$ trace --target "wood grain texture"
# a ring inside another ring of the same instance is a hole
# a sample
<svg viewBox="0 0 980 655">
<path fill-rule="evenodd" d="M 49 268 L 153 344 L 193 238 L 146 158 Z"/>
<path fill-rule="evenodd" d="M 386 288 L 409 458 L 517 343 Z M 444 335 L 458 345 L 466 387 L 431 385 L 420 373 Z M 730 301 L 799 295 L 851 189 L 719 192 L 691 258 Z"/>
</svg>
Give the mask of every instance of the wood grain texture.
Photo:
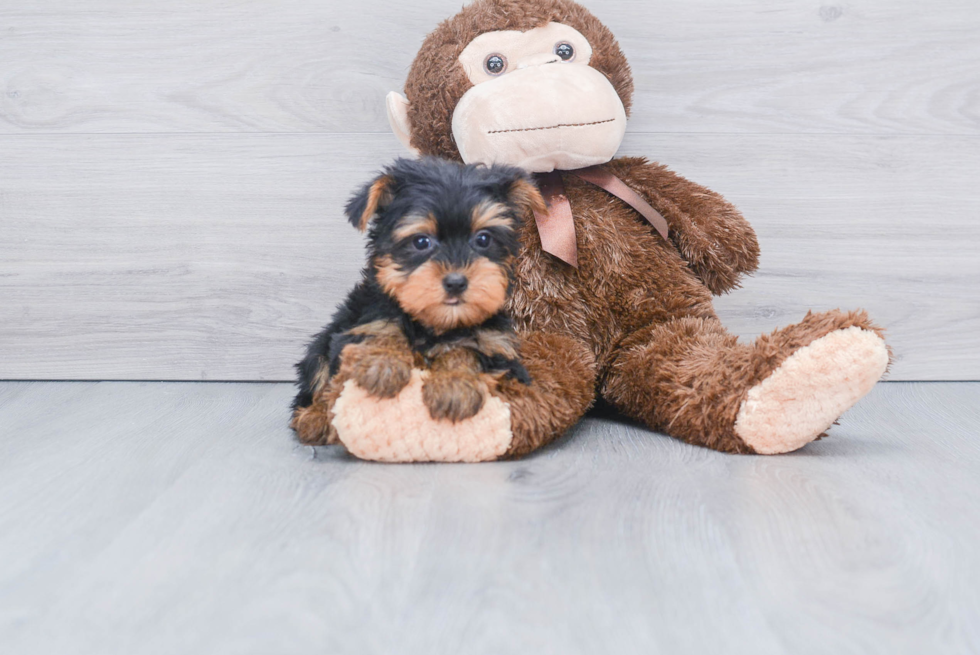
<svg viewBox="0 0 980 655">
<path fill-rule="evenodd" d="M 5 156 L 0 161 L 0 308 L 0 379 L 186 379 L 289 380 L 306 339 L 323 325 L 357 276 L 362 263 L 361 240 L 339 213 L 350 191 L 400 151 L 397 142 L 385 135 L 56 135 L 0 137 Z M 761 272 L 742 289 L 719 301 L 719 312 L 734 331 L 748 337 L 800 319 L 808 308 L 865 307 L 887 328 L 897 356 L 892 379 L 980 379 L 980 263 L 973 246 L 980 238 L 980 188 L 972 180 L 980 165 L 980 139 L 957 137 L 839 137 L 829 141 L 820 135 L 631 135 L 622 151 L 668 161 L 680 172 L 723 193 L 742 208 L 759 233 L 763 252 Z"/>
<path fill-rule="evenodd" d="M 394 6 L 382 0 L 347 3 L 312 1 L 205 3 L 182 0 L 135 4 L 112 0 L 3 3 L 0 17 L 0 133 L 97 132 L 387 132 L 383 95 L 401 89 L 410 63 L 425 34 L 460 7 L 460 0 L 428 0 Z M 684 3 L 655 3 L 644 0 L 590 0 L 586 5 L 615 32 L 635 71 L 637 94 L 631 129 L 638 132 L 980 134 L 980 15 L 973 0 L 862 0 L 844 3 L 798 0 L 775 4 L 766 0 L 706 0 Z"/>
<path fill-rule="evenodd" d="M 732 456 L 692 447 L 599 413 L 589 417 L 558 443 L 525 460 L 476 465 L 384 465 L 355 461 L 336 449 L 295 446 L 285 425 L 291 388 L 284 384 L 109 383 L 0 383 L 0 640 L 6 653 L 400 653 L 613 653 L 617 655 L 697 652 L 752 653 L 975 653 L 980 647 L 980 528 L 974 516 L 980 499 L 980 384 L 884 384 L 846 415 L 828 438 L 785 457 Z"/>
<path fill-rule="evenodd" d="M 323 324 L 361 267 L 361 243 L 338 215 L 350 190 L 402 151 L 385 124 L 383 96 L 401 85 L 419 43 L 432 26 L 458 9 L 459 0 L 434 0 L 397 6 L 375 0 L 353 5 L 294 0 L 273 4 L 250 0 L 228 4 L 177 0 L 137 5 L 110 0 L 49 1 L 0 5 L 0 379 L 290 379 L 304 340 Z M 719 301 L 719 312 L 735 332 L 748 337 L 800 319 L 807 309 L 866 306 L 887 329 L 897 357 L 892 379 L 980 379 L 980 262 L 974 254 L 978 242 L 980 143 L 980 14 L 974 1 L 862 1 L 844 4 L 750 0 L 683 3 L 598 0 L 587 3 L 616 33 L 633 65 L 638 93 L 623 154 L 648 155 L 727 195 L 743 209 L 763 240 L 762 272 L 742 290 Z"/>
</svg>

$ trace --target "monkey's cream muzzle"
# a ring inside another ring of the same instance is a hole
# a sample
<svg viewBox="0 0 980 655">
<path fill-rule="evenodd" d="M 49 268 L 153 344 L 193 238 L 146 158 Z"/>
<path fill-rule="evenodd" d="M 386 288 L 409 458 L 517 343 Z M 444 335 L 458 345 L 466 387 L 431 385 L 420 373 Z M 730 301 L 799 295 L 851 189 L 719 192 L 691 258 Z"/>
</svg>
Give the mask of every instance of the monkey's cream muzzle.
<svg viewBox="0 0 980 655">
<path fill-rule="evenodd" d="M 588 66 L 562 64 L 555 62 L 525 67 L 474 86 L 465 93 L 455 108 L 452 121 L 453 137 L 465 163 L 503 164 L 518 166 L 532 173 L 576 169 L 607 162 L 614 157 L 624 137 L 626 124 L 625 108 L 614 88 L 603 74 Z"/>
</svg>

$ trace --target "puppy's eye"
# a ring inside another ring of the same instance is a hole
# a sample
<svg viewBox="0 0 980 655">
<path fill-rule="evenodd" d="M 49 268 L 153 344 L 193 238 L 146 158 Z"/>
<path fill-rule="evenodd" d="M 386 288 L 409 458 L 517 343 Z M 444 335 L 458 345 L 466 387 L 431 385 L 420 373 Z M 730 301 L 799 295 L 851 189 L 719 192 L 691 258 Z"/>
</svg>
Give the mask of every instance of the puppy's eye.
<svg viewBox="0 0 980 655">
<path fill-rule="evenodd" d="M 494 53 L 488 56 L 485 60 L 484 66 L 487 73 L 491 75 L 499 75 L 506 69 L 506 60 L 502 55 Z"/>
<path fill-rule="evenodd" d="M 568 42 L 561 42 L 555 46 L 554 52 L 564 61 L 570 61 L 574 56 L 574 49 Z"/>
<path fill-rule="evenodd" d="M 412 240 L 412 244 L 415 249 L 419 251 L 424 251 L 429 249 L 432 245 L 432 241 L 430 237 L 425 235 L 416 235 Z"/>
<path fill-rule="evenodd" d="M 474 238 L 474 243 L 477 248 L 483 249 L 487 248 L 491 245 L 492 241 L 492 236 L 488 232 L 482 231 L 478 232 Z"/>
</svg>

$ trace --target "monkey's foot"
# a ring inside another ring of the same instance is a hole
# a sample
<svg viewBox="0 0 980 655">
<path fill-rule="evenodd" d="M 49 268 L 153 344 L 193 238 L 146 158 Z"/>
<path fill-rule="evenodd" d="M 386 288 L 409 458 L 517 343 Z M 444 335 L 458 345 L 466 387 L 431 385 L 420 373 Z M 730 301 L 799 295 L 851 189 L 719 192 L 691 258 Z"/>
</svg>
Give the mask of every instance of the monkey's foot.
<svg viewBox="0 0 980 655">
<path fill-rule="evenodd" d="M 793 451 L 814 440 L 826 431 L 840 415 L 868 393 L 888 367 L 889 355 L 884 340 L 872 331 L 853 326 L 831 332 L 794 352 L 767 378 L 749 390 L 736 419 L 735 433 L 759 454 L 775 454 Z"/>
<path fill-rule="evenodd" d="M 423 399 L 423 388 L 427 373 L 413 368 L 409 382 L 394 398 L 384 399 L 371 395 L 353 380 L 346 381 L 333 409 L 334 415 L 333 424 L 339 439 L 353 455 L 363 459 L 388 462 L 414 462 L 429 461 L 452 462 L 474 462 L 496 460 L 506 452 L 512 441 L 510 407 L 499 398 L 489 395 L 478 413 L 469 418 L 455 422 L 433 419 Z"/>
</svg>

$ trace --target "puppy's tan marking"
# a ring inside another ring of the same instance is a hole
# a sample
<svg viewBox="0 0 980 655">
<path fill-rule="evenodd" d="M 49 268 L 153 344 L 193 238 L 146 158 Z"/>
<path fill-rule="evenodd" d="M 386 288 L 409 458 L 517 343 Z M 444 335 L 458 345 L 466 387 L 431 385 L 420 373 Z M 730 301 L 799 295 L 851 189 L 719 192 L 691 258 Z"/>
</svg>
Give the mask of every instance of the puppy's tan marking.
<svg viewBox="0 0 980 655">
<path fill-rule="evenodd" d="M 477 376 L 455 373 L 445 373 L 431 376 L 426 380 L 422 390 L 423 401 L 433 419 L 444 419 L 455 423 L 476 415 L 483 406 L 486 396 L 486 387 Z"/>
<path fill-rule="evenodd" d="M 520 207 L 525 211 L 525 215 L 532 213 L 547 214 L 547 205 L 537 187 L 529 181 L 522 179 L 517 179 L 512 183 L 508 192 L 508 197 L 510 201 Z"/>
<path fill-rule="evenodd" d="M 356 326 L 348 330 L 348 334 L 369 337 L 404 337 L 399 327 L 395 322 L 388 320 L 379 320 Z"/>
<path fill-rule="evenodd" d="M 490 356 L 499 355 L 510 360 L 514 360 L 518 359 L 518 340 L 516 335 L 512 333 L 489 330 L 479 330 L 476 335 L 477 345 L 479 351 L 485 355 Z"/>
<path fill-rule="evenodd" d="M 353 367 L 351 377 L 364 389 L 372 395 L 382 398 L 393 398 L 409 383 L 411 375 L 411 365 L 398 359 L 375 357 L 367 357 L 358 361 Z"/>
<path fill-rule="evenodd" d="M 472 350 L 458 347 L 443 349 L 430 366 L 431 375 L 425 381 L 422 392 L 423 401 L 429 410 L 430 415 L 437 420 L 444 419 L 455 423 L 476 415 L 482 407 L 489 389 L 479 376 L 481 369 L 478 356 Z"/>
<path fill-rule="evenodd" d="M 454 351 L 460 349 L 469 349 L 475 351 L 479 348 L 476 338 L 467 337 L 449 342 L 439 343 L 434 346 L 425 352 L 425 356 L 430 362 L 445 357 Z"/>
<path fill-rule="evenodd" d="M 446 304 L 447 297 L 442 285 L 443 276 L 455 270 L 440 263 L 428 261 L 406 275 L 389 260 L 379 267 L 377 277 L 385 291 L 394 297 L 405 311 L 438 334 L 460 327 L 470 327 L 481 323 L 501 309 L 506 299 L 509 281 L 506 269 L 486 258 L 481 258 L 457 271 L 468 277 L 468 287 L 461 297 L 459 304 Z"/>
<path fill-rule="evenodd" d="M 390 295 L 397 298 L 397 291 L 405 282 L 407 278 L 401 268 L 394 262 L 390 256 L 385 255 L 375 258 L 374 265 L 376 273 L 376 278 L 384 291 Z"/>
<path fill-rule="evenodd" d="M 289 426 L 295 430 L 301 443 L 312 445 L 324 445 L 337 442 L 336 432 L 330 424 L 331 417 L 328 407 L 320 403 L 315 403 L 309 406 L 296 409 Z"/>
<path fill-rule="evenodd" d="M 447 298 L 441 281 L 448 271 L 446 267 L 430 260 L 417 267 L 409 275 L 398 278 L 391 278 L 392 282 L 386 290 L 392 294 L 405 311 L 424 324 L 435 330 L 446 330 L 452 327 L 440 319 L 440 308 L 449 307 L 443 304 Z"/>
<path fill-rule="evenodd" d="M 420 234 L 430 235 L 434 236 L 438 234 L 438 223 L 433 215 L 429 214 L 424 216 L 410 215 L 403 218 L 399 221 L 398 226 L 392 231 L 392 236 L 395 241 L 400 241 L 415 235 Z"/>
<path fill-rule="evenodd" d="M 330 379 L 330 368 L 326 361 L 321 357 L 318 361 L 318 368 L 312 382 L 312 390 L 314 395 L 320 393 L 326 386 Z"/>
<path fill-rule="evenodd" d="M 481 257 L 467 266 L 461 272 L 469 279 L 468 287 L 462 298 L 463 302 L 452 309 L 458 308 L 458 325 L 469 327 L 481 323 L 491 316 L 500 311 L 506 301 L 509 282 L 507 271 L 502 267 L 486 258 Z"/>
<path fill-rule="evenodd" d="M 479 353 L 487 357 L 501 356 L 507 359 L 514 360 L 519 359 L 518 340 L 516 334 L 491 330 L 479 330 L 471 337 L 467 337 L 449 342 L 437 344 L 424 353 L 426 357 L 432 363 L 430 367 L 434 370 L 448 361 L 452 362 L 451 367 L 458 367 L 467 364 L 464 360 L 454 359 L 456 351 Z M 476 362 L 474 370 L 481 370 L 478 365 L 478 359 Z"/>
<path fill-rule="evenodd" d="M 473 350 L 461 347 L 452 347 L 452 344 L 442 344 L 448 346 L 440 351 L 433 359 L 429 367 L 432 372 L 447 372 L 462 373 L 466 372 L 476 374 L 482 371 L 478 356 Z"/>
<path fill-rule="evenodd" d="M 480 230 L 492 227 L 502 227 L 512 230 L 515 226 L 515 222 L 508 214 L 509 208 L 505 205 L 500 203 L 489 201 L 484 201 L 475 206 L 472 212 L 471 231 L 474 233 Z"/>
<path fill-rule="evenodd" d="M 371 218 L 378 212 L 381 207 L 391 202 L 393 194 L 390 188 L 392 180 L 389 176 L 385 175 L 377 179 L 371 186 L 368 196 L 368 201 L 358 223 L 358 228 L 362 233 L 366 230 Z"/>
</svg>

